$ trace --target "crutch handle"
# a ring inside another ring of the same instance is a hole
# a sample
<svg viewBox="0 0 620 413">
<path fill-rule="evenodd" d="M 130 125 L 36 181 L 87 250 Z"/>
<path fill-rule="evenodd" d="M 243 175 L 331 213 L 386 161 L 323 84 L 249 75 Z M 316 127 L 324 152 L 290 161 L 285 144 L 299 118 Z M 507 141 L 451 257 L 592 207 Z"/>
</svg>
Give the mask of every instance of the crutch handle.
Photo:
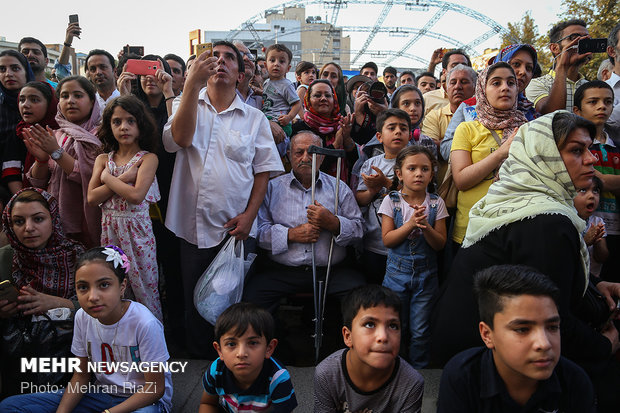
<svg viewBox="0 0 620 413">
<path fill-rule="evenodd" d="M 311 145 L 308 149 L 308 153 L 311 154 L 315 153 L 321 155 L 336 157 L 343 158 L 346 156 L 346 152 L 344 150 L 340 149 L 332 149 L 320 147 L 315 145 Z"/>
</svg>

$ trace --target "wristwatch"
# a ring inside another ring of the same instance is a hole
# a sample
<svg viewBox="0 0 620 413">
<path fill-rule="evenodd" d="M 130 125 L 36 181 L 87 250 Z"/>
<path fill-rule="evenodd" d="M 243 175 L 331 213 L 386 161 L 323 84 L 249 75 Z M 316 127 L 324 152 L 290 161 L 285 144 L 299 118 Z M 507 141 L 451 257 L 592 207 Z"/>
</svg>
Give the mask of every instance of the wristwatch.
<svg viewBox="0 0 620 413">
<path fill-rule="evenodd" d="M 54 161 L 58 161 L 61 158 L 64 151 L 65 150 L 61 147 L 59 147 L 59 148 L 51 153 L 50 156 Z"/>
</svg>

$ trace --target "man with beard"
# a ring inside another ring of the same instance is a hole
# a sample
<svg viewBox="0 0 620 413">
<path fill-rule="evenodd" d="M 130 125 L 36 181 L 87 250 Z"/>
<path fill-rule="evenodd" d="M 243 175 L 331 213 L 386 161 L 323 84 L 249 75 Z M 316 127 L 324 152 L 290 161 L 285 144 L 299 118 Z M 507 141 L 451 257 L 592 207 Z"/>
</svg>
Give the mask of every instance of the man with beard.
<svg viewBox="0 0 620 413">
<path fill-rule="evenodd" d="M 392 95 L 396 89 L 397 73 L 396 68 L 389 66 L 384 69 L 383 74 L 383 81 L 387 89 L 388 93 L 388 97 L 390 100 Z"/>
<path fill-rule="evenodd" d="M 45 70 L 49 61 L 47 54 L 47 47 L 39 40 L 32 37 L 25 37 L 20 40 L 18 47 L 19 50 L 27 59 L 34 74 L 37 81 L 48 82 L 55 88 L 57 84 L 47 79 L 45 75 Z"/>
<path fill-rule="evenodd" d="M 533 102 L 537 111 L 542 114 L 546 114 L 562 108 L 572 112 L 574 92 L 577 88 L 588 81 L 579 74 L 579 69 L 585 64 L 591 60 L 592 53 L 578 54 L 578 41 L 589 36 L 585 21 L 578 19 L 573 19 L 556 24 L 549 32 L 550 43 L 549 48 L 554 57 L 554 65 L 548 74 L 532 80 L 526 89 L 526 97 Z"/>
</svg>

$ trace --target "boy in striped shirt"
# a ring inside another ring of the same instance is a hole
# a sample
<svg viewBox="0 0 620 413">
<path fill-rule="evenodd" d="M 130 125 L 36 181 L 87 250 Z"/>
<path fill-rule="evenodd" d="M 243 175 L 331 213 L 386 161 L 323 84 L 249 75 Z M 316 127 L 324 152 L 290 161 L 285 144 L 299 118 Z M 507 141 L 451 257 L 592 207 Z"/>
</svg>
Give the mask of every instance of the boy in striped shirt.
<svg viewBox="0 0 620 413">
<path fill-rule="evenodd" d="M 213 344 L 219 356 L 210 366 L 204 374 L 203 379 L 204 390 L 199 409 L 199 413 L 219 412 L 221 407 L 225 412 L 291 412 L 297 405 L 296 399 L 289 372 L 271 356 L 277 344 L 277 339 L 273 338 L 275 328 L 272 316 L 265 310 L 249 303 L 239 303 L 231 306 L 218 317 L 215 327 L 215 340 Z"/>
</svg>

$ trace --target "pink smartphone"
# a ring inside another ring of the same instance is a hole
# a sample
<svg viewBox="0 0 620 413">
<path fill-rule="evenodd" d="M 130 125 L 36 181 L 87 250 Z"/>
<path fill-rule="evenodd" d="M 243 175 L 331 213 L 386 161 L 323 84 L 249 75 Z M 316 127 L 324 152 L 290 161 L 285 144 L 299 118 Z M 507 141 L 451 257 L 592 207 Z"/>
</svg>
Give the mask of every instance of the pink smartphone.
<svg viewBox="0 0 620 413">
<path fill-rule="evenodd" d="M 135 75 L 149 75 L 154 76 L 157 70 L 162 68 L 161 62 L 157 61 L 144 60 L 132 59 L 127 60 L 125 71 L 129 72 Z"/>
</svg>

